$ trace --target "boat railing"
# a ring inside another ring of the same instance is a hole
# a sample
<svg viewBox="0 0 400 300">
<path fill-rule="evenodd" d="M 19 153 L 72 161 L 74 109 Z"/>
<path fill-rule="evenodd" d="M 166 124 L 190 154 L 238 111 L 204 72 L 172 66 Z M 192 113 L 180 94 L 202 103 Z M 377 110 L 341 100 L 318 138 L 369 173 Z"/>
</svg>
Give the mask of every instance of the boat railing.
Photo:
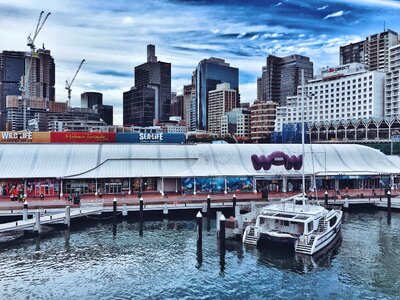
<svg viewBox="0 0 400 300">
<path fill-rule="evenodd" d="M 302 200 L 304 198 L 302 193 L 289 197 L 283 199 L 282 198 L 280 202 L 282 203 L 290 201 L 294 201 L 296 198 L 300 198 L 301 196 Z"/>
</svg>

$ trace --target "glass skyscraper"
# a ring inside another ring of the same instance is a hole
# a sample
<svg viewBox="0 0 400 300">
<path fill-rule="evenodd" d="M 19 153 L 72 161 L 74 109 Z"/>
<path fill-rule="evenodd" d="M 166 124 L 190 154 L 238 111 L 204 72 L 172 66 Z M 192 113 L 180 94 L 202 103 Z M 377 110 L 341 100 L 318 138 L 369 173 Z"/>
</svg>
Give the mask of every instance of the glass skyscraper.
<svg viewBox="0 0 400 300">
<path fill-rule="evenodd" d="M 197 113 L 196 117 L 197 129 L 202 130 L 208 130 L 208 126 L 207 122 L 208 116 L 208 92 L 216 89 L 217 84 L 226 83 L 230 84 L 231 89 L 236 90 L 237 95 L 239 95 L 239 69 L 232 67 L 222 59 L 212 57 L 212 58 L 202 60 L 198 65 L 194 73 L 196 96 L 196 103 L 197 107 L 196 112 Z M 237 97 L 237 108 L 239 105 L 239 97 Z"/>
</svg>

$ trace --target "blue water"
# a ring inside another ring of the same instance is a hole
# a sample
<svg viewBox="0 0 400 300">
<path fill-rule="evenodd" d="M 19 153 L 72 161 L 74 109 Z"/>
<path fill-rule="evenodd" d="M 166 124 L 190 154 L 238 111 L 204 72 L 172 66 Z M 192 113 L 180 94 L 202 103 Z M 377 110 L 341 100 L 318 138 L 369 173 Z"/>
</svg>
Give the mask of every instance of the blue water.
<svg viewBox="0 0 400 300">
<path fill-rule="evenodd" d="M 196 239 L 196 225 L 194 221 L 167 221 L 145 222 L 141 237 L 138 223 L 120 222 L 116 224 L 93 223 L 76 226 L 70 230 L 54 230 L 38 238 L 21 238 L 13 242 L 0 244 L 0 299 L 267 299 L 400 299 L 400 214 L 393 213 L 389 225 L 386 212 L 346 214 L 342 228 L 342 238 L 332 250 L 320 257 L 313 258 L 269 249 L 262 250 L 252 247 L 242 246 L 241 242 L 227 242 L 225 251 L 220 250 L 216 240 L 215 223 L 212 222 L 210 232 L 204 225 L 202 253 L 197 252 Z"/>
</svg>

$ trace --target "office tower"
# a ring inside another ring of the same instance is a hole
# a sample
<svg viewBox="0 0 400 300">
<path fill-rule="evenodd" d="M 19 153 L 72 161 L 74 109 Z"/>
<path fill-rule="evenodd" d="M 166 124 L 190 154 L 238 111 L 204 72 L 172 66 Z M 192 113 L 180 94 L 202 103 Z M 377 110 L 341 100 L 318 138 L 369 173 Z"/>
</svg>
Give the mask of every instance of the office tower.
<svg viewBox="0 0 400 300">
<path fill-rule="evenodd" d="M 230 89 L 236 90 L 237 98 L 236 108 L 239 103 L 239 72 L 238 68 L 230 67 L 230 64 L 225 62 L 225 60 L 211 57 L 211 58 L 202 60 L 198 65 L 194 73 L 194 82 L 196 97 L 196 128 L 202 130 L 208 130 L 208 123 L 207 125 L 208 117 L 207 115 L 208 111 L 208 96 L 209 91 L 214 90 L 218 84 L 225 82 L 230 84 Z"/>
<path fill-rule="evenodd" d="M 236 90 L 230 88 L 230 83 L 223 83 L 221 84 L 217 84 L 216 89 L 209 91 L 208 96 L 208 113 L 207 111 L 208 119 L 208 131 L 212 133 L 221 134 L 221 117 L 227 112 L 237 107 L 237 97 Z"/>
<path fill-rule="evenodd" d="M 300 85 L 302 80 L 301 75 L 301 70 L 304 70 L 304 74 L 306 82 L 313 77 L 313 64 L 308 57 L 296 54 L 280 58 L 276 56 L 270 55 L 267 58 L 266 65 L 262 69 L 262 101 L 272 101 L 277 103 L 281 106 L 285 106 L 286 102 L 286 97 L 296 95 L 297 91 L 297 86 Z"/>
<path fill-rule="evenodd" d="M 366 41 L 364 40 L 356 43 L 351 43 L 347 45 L 343 46 L 340 46 L 340 65 L 341 65 L 347 64 L 355 62 L 360 63 L 365 63 L 365 45 Z"/>
<path fill-rule="evenodd" d="M 399 89 L 400 83 L 400 44 L 389 49 L 389 70 L 386 74 L 385 87 L 385 117 L 400 117 L 400 87 Z"/>
<path fill-rule="evenodd" d="M 55 65 L 53 57 L 51 55 L 50 50 L 40 49 L 32 54 L 28 52 L 26 53 L 25 60 L 25 98 L 34 100 L 51 101 L 55 101 Z"/>
<path fill-rule="evenodd" d="M 25 52 L 15 51 L 3 51 L 0 55 L 0 130 L 5 130 L 6 114 L 7 113 L 6 106 L 6 97 L 13 95 L 21 95 L 21 91 L 19 89 L 19 85 L 21 78 L 24 74 L 25 62 Z"/>
<path fill-rule="evenodd" d="M 230 111 L 225 113 L 221 118 L 221 135 L 224 136 L 228 134 L 238 137 L 245 138 L 250 138 L 250 121 L 251 113 L 249 109 L 241 107 L 239 108 L 235 108 Z"/>
<path fill-rule="evenodd" d="M 386 31 L 368 36 L 366 39 L 365 50 L 365 62 L 369 67 L 370 71 L 377 70 L 387 72 L 389 69 L 389 48 L 399 44 L 400 39 L 399 34 L 389 29 Z"/>
<path fill-rule="evenodd" d="M 107 125 L 113 125 L 113 106 L 111 105 L 107 105 L 99 104 L 93 106 L 93 110 L 98 114 L 103 121 L 107 123 Z"/>
<path fill-rule="evenodd" d="M 158 89 L 150 84 L 149 86 L 133 87 L 132 86 L 131 90 L 123 93 L 123 122 L 124 126 L 140 126 L 144 127 L 149 126 L 153 126 L 154 124 L 155 98 L 156 98 Z"/>
<path fill-rule="evenodd" d="M 274 131 L 275 126 L 276 110 L 278 103 L 270 101 L 264 102 L 266 101 L 256 101 L 250 108 L 251 114 L 250 121 L 250 125 L 251 139 L 255 141 L 265 140 L 269 140 L 272 132 Z"/>
<path fill-rule="evenodd" d="M 261 84 L 263 84 L 262 77 L 257 77 L 257 96 L 256 100 L 262 100 L 263 89 L 263 85 Z"/>
<path fill-rule="evenodd" d="M 150 85 L 154 88 L 156 92 L 154 100 L 154 119 L 158 122 L 168 121 L 170 115 L 171 95 L 171 64 L 169 63 L 158 61 L 155 55 L 155 45 L 147 45 L 147 62 L 135 67 L 135 87 L 139 89 Z"/>
<path fill-rule="evenodd" d="M 81 108 L 88 108 L 92 109 L 94 105 L 102 105 L 103 103 L 103 94 L 98 92 L 85 92 L 81 94 Z"/>
</svg>

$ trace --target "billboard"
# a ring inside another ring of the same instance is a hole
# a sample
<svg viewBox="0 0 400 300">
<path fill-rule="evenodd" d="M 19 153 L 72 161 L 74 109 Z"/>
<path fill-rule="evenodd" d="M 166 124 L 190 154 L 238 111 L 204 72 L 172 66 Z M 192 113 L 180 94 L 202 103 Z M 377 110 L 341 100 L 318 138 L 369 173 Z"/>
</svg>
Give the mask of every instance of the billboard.
<svg viewBox="0 0 400 300">
<path fill-rule="evenodd" d="M 54 143 L 116 143 L 116 133 L 100 132 L 51 132 L 51 142 Z"/>
<path fill-rule="evenodd" d="M 133 133 L 116 133 L 116 142 L 119 143 L 176 143 L 184 143 L 186 139 L 186 133 L 166 133 L 162 132 L 152 133 L 140 133 L 137 132 Z"/>
<path fill-rule="evenodd" d="M 39 132 L 17 131 L 0 131 L 0 143 L 50 143 L 50 132 Z"/>
</svg>

